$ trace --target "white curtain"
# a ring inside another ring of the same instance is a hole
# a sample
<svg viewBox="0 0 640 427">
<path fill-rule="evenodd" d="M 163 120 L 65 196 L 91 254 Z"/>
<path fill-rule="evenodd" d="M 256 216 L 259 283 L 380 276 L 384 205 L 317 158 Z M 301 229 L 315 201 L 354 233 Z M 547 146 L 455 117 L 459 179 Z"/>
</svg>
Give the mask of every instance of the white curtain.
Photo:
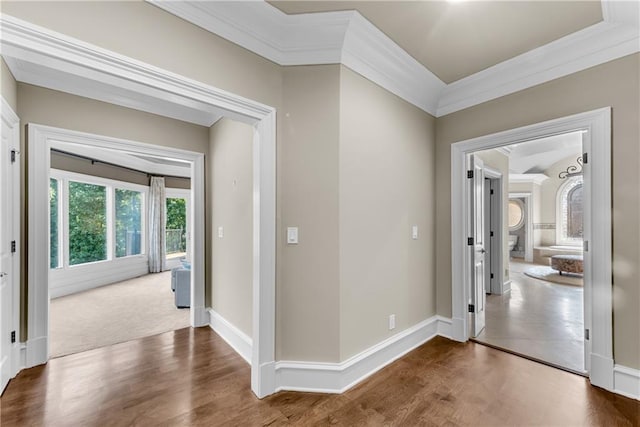
<svg viewBox="0 0 640 427">
<path fill-rule="evenodd" d="M 166 214 L 165 187 L 164 177 L 151 177 L 149 199 L 149 272 L 152 273 L 162 272 L 165 268 L 165 218 Z"/>
</svg>

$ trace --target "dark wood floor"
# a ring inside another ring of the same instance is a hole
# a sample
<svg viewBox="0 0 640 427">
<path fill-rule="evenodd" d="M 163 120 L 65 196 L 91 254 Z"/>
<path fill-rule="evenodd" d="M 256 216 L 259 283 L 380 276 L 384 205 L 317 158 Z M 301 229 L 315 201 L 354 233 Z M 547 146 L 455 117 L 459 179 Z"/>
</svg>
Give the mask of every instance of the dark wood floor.
<svg viewBox="0 0 640 427">
<path fill-rule="evenodd" d="M 525 425 L 566 426 L 571 425 L 638 426 L 640 417 L 640 403 L 590 386 L 584 378 L 473 343 L 460 344 L 441 338 L 436 338 L 402 358 L 342 395 L 282 392 L 260 401 L 250 391 L 250 368 L 226 343 L 208 328 L 192 329 L 188 328 L 151 337 L 51 360 L 47 365 L 23 371 L 9 385 L 1 400 L 1 426 L 32 425 L 61 426 L 178 425 L 408 425 Z"/>
</svg>

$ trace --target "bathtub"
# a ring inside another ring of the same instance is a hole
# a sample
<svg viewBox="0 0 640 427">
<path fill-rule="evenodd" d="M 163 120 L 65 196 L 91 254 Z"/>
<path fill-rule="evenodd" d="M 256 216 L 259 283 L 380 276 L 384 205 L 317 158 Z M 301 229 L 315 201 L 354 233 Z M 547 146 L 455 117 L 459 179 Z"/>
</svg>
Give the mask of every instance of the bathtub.
<svg viewBox="0 0 640 427">
<path fill-rule="evenodd" d="M 554 255 L 581 255 L 583 251 L 581 246 L 555 245 L 551 245 L 549 246 L 542 246 L 534 247 L 533 258 L 534 263 L 544 265 L 550 265 L 550 257 Z"/>
</svg>

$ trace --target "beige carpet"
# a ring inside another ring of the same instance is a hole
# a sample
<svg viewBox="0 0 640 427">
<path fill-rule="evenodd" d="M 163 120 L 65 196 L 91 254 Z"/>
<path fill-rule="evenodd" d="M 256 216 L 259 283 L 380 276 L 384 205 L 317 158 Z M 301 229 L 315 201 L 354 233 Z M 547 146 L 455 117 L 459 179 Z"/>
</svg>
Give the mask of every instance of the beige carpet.
<svg viewBox="0 0 640 427">
<path fill-rule="evenodd" d="M 581 275 L 564 273 L 561 275 L 555 270 L 546 266 L 537 266 L 529 268 L 524 271 L 525 275 L 550 282 L 561 284 L 577 286 L 583 286 L 583 279 Z"/>
<path fill-rule="evenodd" d="M 54 299 L 50 303 L 50 357 L 57 357 L 182 328 L 189 326 L 189 309 L 177 309 L 174 304 L 174 296 L 170 286 L 170 271 L 157 274 L 152 274 L 79 293 Z"/>
</svg>

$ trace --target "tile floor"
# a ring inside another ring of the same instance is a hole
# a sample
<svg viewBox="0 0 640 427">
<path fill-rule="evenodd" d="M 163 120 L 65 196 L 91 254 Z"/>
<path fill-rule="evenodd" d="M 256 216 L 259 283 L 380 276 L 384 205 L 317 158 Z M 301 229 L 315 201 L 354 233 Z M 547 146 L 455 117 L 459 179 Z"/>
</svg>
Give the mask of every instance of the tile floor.
<svg viewBox="0 0 640 427">
<path fill-rule="evenodd" d="M 522 272 L 532 264 L 512 260 L 510 264 L 511 291 L 503 295 L 487 295 L 486 326 L 476 340 L 555 365 L 575 372 L 584 373 L 583 308 L 583 290 L 581 286 L 562 285 L 544 281 L 526 276 Z"/>
</svg>

